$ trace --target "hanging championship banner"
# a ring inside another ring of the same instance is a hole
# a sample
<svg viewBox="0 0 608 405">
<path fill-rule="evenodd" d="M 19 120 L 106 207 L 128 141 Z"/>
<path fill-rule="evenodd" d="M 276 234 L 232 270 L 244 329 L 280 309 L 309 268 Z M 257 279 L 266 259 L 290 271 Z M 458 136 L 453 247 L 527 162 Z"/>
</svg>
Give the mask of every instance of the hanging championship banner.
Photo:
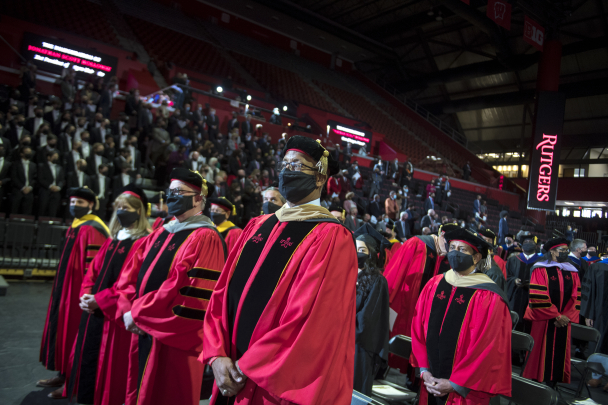
<svg viewBox="0 0 608 405">
<path fill-rule="evenodd" d="M 511 25 L 511 5 L 505 1 L 497 0 L 489 0 L 488 5 L 486 11 L 487 17 L 493 20 L 497 24 L 510 31 Z"/>
<path fill-rule="evenodd" d="M 529 176 L 529 184 L 527 209 L 554 211 L 556 202 L 561 144 L 563 133 L 563 124 L 565 105 L 565 94 L 558 92 L 550 92 L 546 91 L 538 93 L 534 134 L 531 157 Z"/>
<path fill-rule="evenodd" d="M 535 21 L 531 19 L 527 16 L 525 16 L 523 33 L 525 41 L 537 48 L 539 51 L 543 51 L 544 39 L 544 35 L 545 31 L 543 27 Z"/>
</svg>

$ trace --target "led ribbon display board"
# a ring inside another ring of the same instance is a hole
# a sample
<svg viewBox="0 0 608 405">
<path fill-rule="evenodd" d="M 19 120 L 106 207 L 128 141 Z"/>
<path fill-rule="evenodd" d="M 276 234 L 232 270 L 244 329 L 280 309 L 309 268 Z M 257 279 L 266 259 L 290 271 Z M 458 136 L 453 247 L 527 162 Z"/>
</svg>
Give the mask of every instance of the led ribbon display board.
<svg viewBox="0 0 608 405">
<path fill-rule="evenodd" d="M 370 151 L 370 147 L 372 138 L 372 132 L 349 126 L 340 123 L 332 120 L 328 120 L 327 124 L 329 128 L 329 131 L 339 136 L 343 143 L 351 143 L 354 148 L 358 148 L 365 145 L 367 151 Z"/>
<path fill-rule="evenodd" d="M 76 76 L 83 78 L 93 75 L 107 78 L 116 75 L 118 58 L 104 54 L 91 49 L 82 48 L 59 40 L 26 32 L 23 37 L 22 48 L 22 54 L 27 60 L 31 60 L 41 69 L 55 73 L 61 74 L 62 70 L 66 68 L 71 68 L 76 72 Z"/>
<path fill-rule="evenodd" d="M 563 134 L 563 124 L 565 105 L 565 97 L 562 92 L 538 92 L 536 117 L 529 175 L 528 209 L 555 211 L 558 182 L 561 143 Z"/>
</svg>

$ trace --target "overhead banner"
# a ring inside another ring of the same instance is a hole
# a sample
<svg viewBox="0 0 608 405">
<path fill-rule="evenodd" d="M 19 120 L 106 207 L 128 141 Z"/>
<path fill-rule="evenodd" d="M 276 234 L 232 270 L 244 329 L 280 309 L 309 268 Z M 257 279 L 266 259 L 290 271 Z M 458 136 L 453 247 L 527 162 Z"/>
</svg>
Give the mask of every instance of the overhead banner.
<svg viewBox="0 0 608 405">
<path fill-rule="evenodd" d="M 106 79 L 115 75 L 118 62 L 118 58 L 98 52 L 93 49 L 83 48 L 54 38 L 46 37 L 26 32 L 23 35 L 22 50 L 22 54 L 26 60 L 32 60 L 34 64 L 43 70 L 61 74 L 63 70 L 69 68 L 75 71 L 77 77 L 85 78 L 92 75 Z"/>
<path fill-rule="evenodd" d="M 545 31 L 543 27 L 535 21 L 531 19 L 527 16 L 525 16 L 524 23 L 524 28 L 523 32 L 524 40 L 535 47 L 540 51 L 543 51 L 544 41 L 544 37 Z"/>
<path fill-rule="evenodd" d="M 372 132 L 364 130 L 363 129 L 350 126 L 329 119 L 327 123 L 328 129 L 328 133 L 330 132 L 336 135 L 340 136 L 342 143 L 351 143 L 353 148 L 357 149 L 364 145 L 369 153 L 372 137 Z"/>
<path fill-rule="evenodd" d="M 554 211 L 556 202 L 561 146 L 565 105 L 565 94 L 558 92 L 538 92 L 535 126 L 529 174 L 528 209 Z"/>
<path fill-rule="evenodd" d="M 488 5 L 486 11 L 487 17 L 493 20 L 497 24 L 508 30 L 512 29 L 511 28 L 511 4 L 505 1 L 497 0 L 489 0 Z"/>
</svg>

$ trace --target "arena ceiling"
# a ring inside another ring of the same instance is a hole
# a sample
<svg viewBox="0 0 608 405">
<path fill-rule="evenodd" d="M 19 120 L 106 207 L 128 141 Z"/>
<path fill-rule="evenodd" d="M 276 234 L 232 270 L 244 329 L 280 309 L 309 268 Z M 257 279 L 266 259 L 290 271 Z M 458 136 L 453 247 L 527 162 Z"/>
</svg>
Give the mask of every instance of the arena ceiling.
<svg viewBox="0 0 608 405">
<path fill-rule="evenodd" d="M 559 39 L 564 46 L 561 64 L 560 90 L 565 92 L 567 99 L 564 132 L 573 142 L 598 147 L 608 145 L 608 0 L 510 0 L 512 7 L 511 30 L 505 30 L 486 17 L 487 0 L 470 0 L 470 7 L 461 0 L 257 0 L 240 2 L 260 5 L 278 15 L 306 24 L 311 30 L 302 30 L 294 36 L 313 44 L 319 42 L 319 30 L 328 34 L 323 39 L 327 47 L 355 62 L 358 69 L 378 81 L 385 82 L 438 115 L 466 135 L 477 151 L 490 152 L 512 151 L 526 148 L 530 139 L 539 52 L 522 39 L 525 15 L 545 26 L 545 39 Z"/>
</svg>

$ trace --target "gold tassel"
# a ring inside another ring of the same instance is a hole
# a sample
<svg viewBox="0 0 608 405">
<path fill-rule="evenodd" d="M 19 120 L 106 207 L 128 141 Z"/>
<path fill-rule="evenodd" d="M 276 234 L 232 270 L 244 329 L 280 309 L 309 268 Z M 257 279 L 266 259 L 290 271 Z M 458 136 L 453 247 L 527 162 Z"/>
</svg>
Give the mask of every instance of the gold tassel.
<svg viewBox="0 0 608 405">
<path fill-rule="evenodd" d="M 147 206 L 146 216 L 149 217 L 150 217 L 151 213 L 151 209 L 152 209 L 151 203 L 148 203 Z"/>
<path fill-rule="evenodd" d="M 233 204 L 232 211 L 232 215 L 235 216 L 236 216 L 236 209 L 234 205 Z"/>
<path fill-rule="evenodd" d="M 344 222 L 345 218 L 345 211 L 343 208 L 342 213 L 342 219 Z"/>
<path fill-rule="evenodd" d="M 207 182 L 206 179 L 202 179 L 203 181 L 201 189 L 201 195 L 206 196 L 207 196 L 208 192 Z"/>
<path fill-rule="evenodd" d="M 99 210 L 99 200 L 97 196 L 95 196 L 95 199 L 94 210 L 97 211 Z"/>
<path fill-rule="evenodd" d="M 319 173 L 323 175 L 327 175 L 328 165 L 328 159 L 329 153 L 321 144 L 321 140 L 317 138 L 317 142 L 324 150 L 323 155 L 319 160 L 319 161 L 316 165 L 317 168 Z"/>
<path fill-rule="evenodd" d="M 160 203 L 160 207 L 161 211 L 163 207 L 163 200 L 164 202 L 163 198 L 164 192 L 162 191 L 160 191 L 160 197 L 159 199 Z"/>
</svg>

